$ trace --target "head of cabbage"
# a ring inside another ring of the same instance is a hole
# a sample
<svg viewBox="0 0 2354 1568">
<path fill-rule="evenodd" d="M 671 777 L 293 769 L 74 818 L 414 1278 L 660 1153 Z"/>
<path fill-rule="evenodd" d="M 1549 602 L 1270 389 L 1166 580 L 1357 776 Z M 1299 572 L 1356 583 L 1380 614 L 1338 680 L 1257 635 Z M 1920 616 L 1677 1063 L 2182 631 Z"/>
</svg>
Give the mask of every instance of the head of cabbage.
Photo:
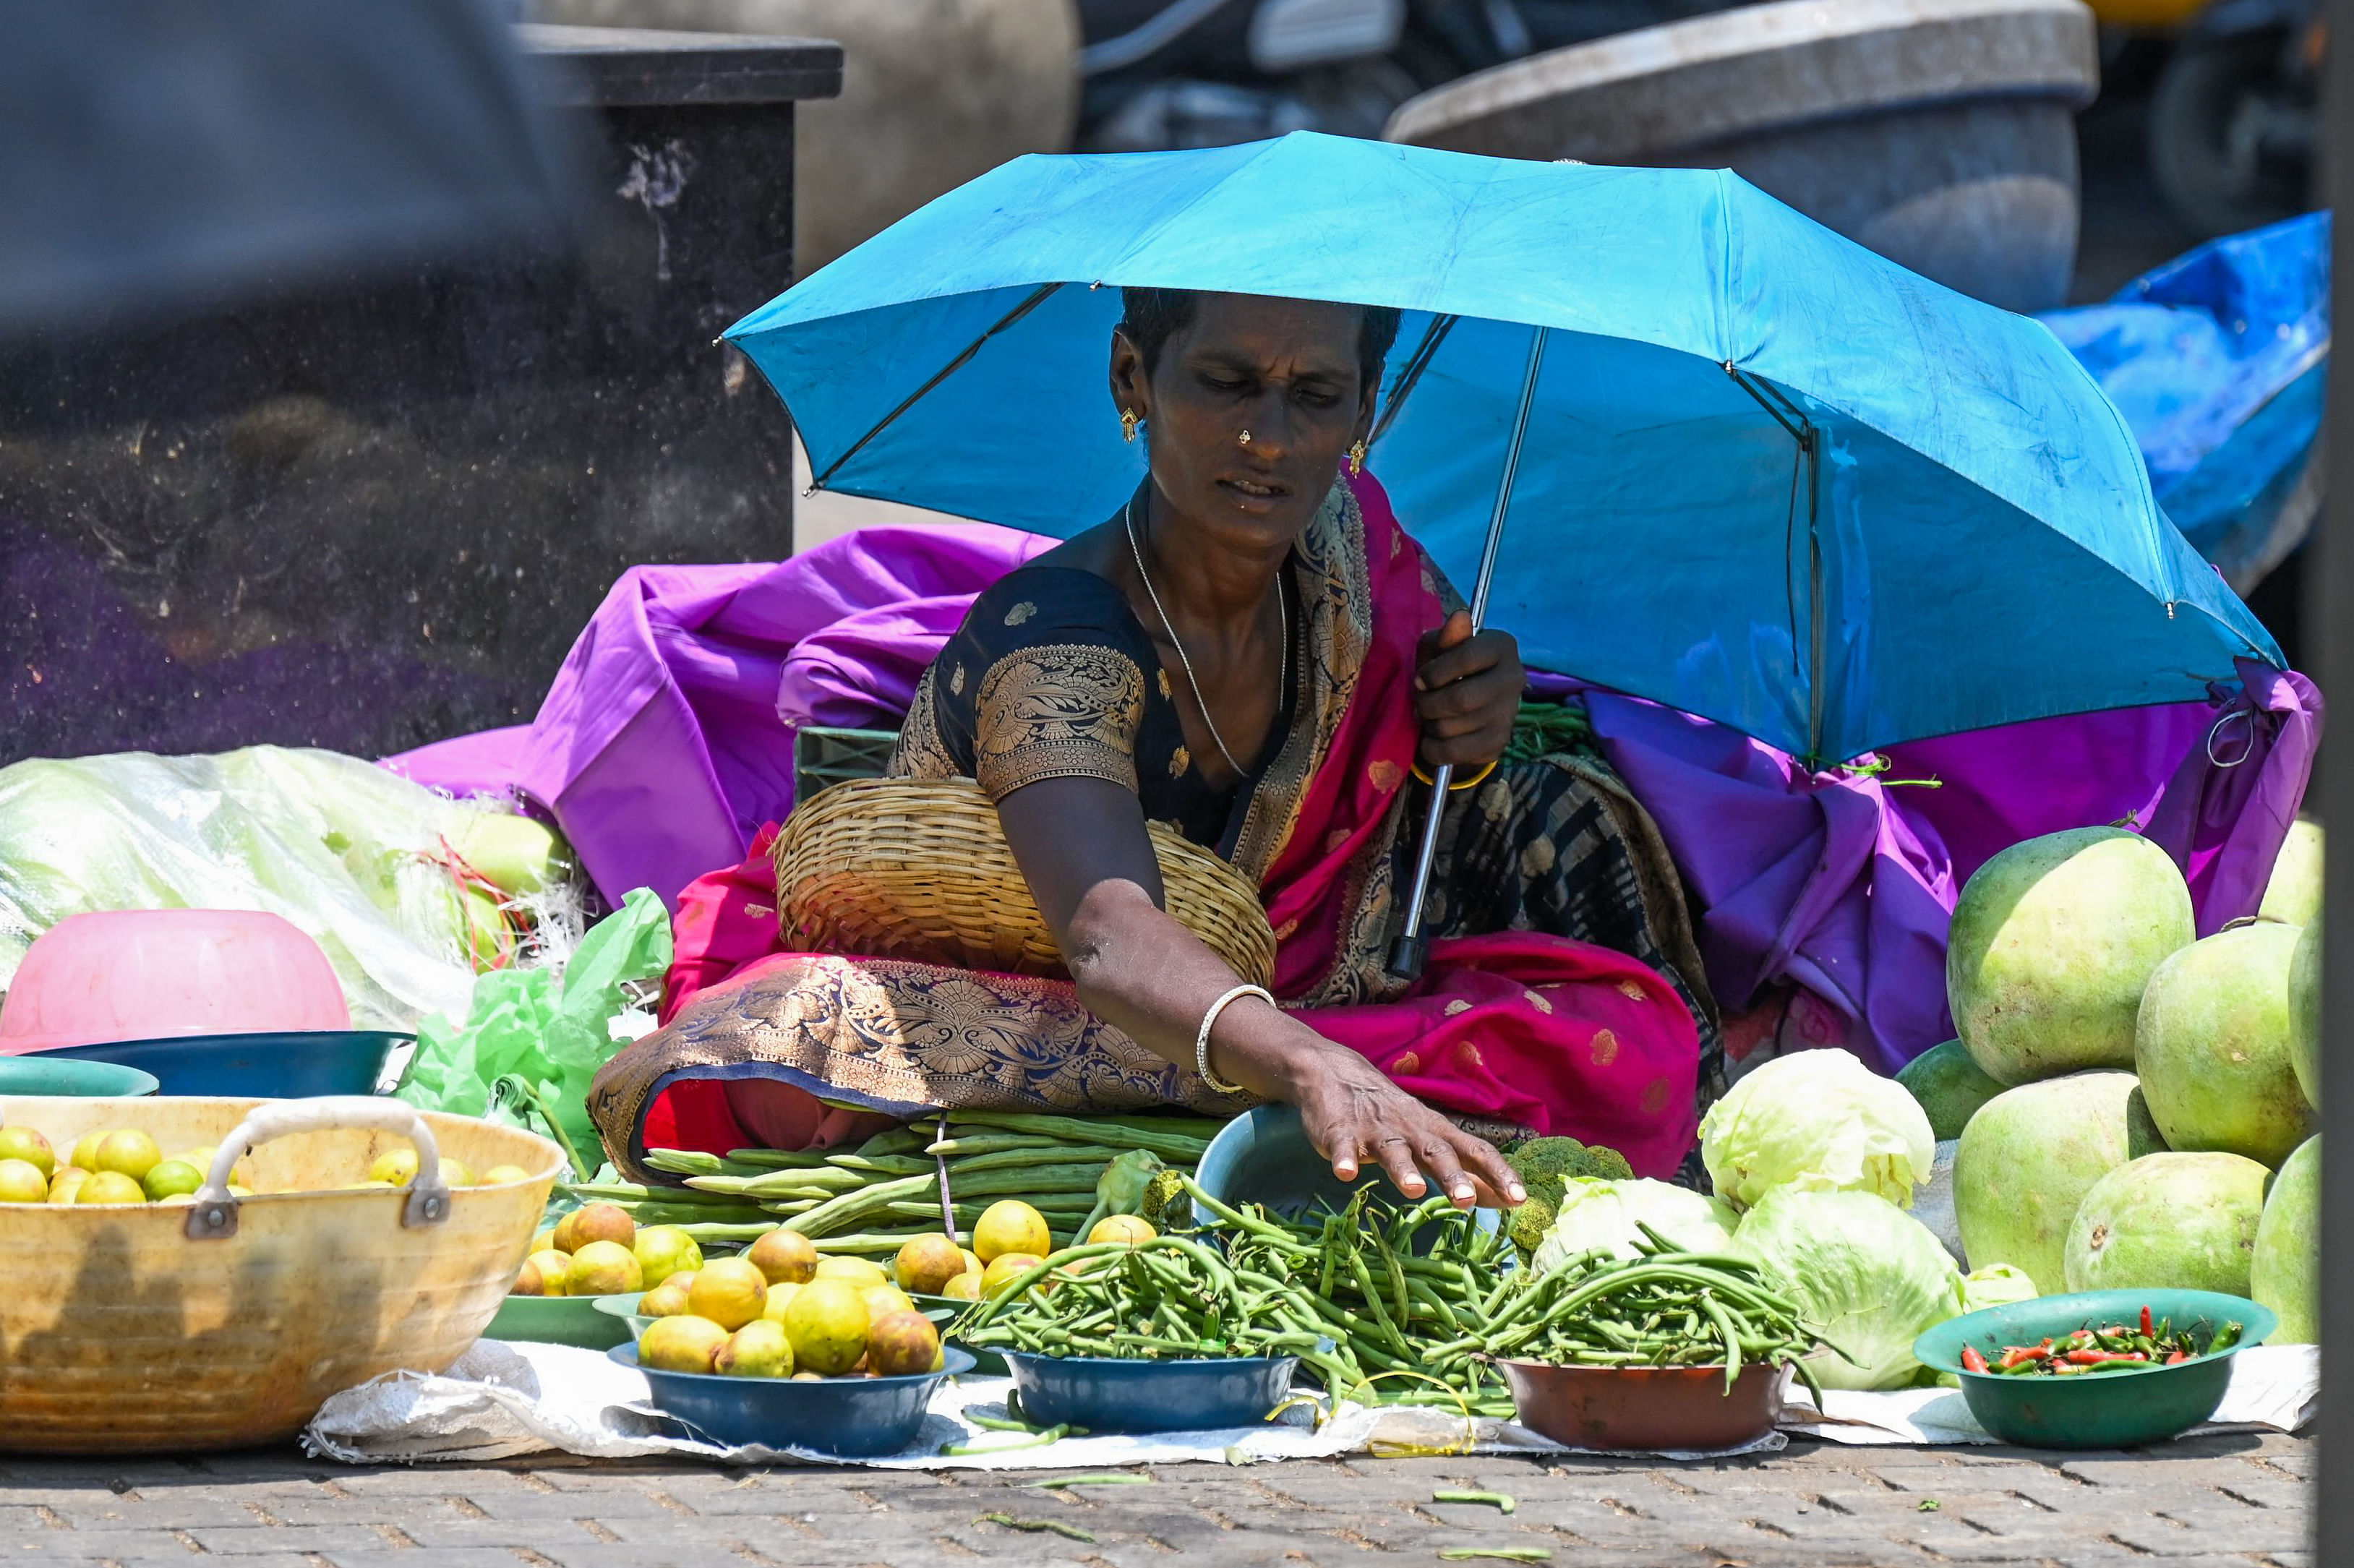
<svg viewBox="0 0 2354 1568">
<path fill-rule="evenodd" d="M 1783 1188 L 1768 1192 L 1742 1220 L 1731 1250 L 1756 1260 L 1774 1284 L 1798 1306 L 1801 1321 L 1838 1350 L 1811 1363 L 1825 1387 L 1872 1390 L 1901 1387 L 1918 1372 L 1912 1343 L 1920 1332 L 1956 1315 L 1961 1305 L 1961 1274 L 1928 1228 L 1885 1200 L 1869 1192 Z"/>
<path fill-rule="evenodd" d="M 1554 1220 L 1531 1258 L 1531 1269 L 1542 1275 L 1566 1258 L 1599 1249 L 1626 1259 L 1638 1255 L 1645 1239 L 1639 1226 L 1646 1224 L 1683 1250 L 1705 1253 L 1722 1252 L 1730 1245 L 1740 1215 L 1723 1201 L 1655 1180 L 1574 1179 L 1566 1183 Z"/>
<path fill-rule="evenodd" d="M 1936 1145 L 1926 1114 L 1907 1088 L 1872 1072 L 1850 1053 L 1837 1047 L 1801 1051 L 1763 1065 L 1742 1077 L 1701 1121 L 1701 1150 L 1716 1194 L 1746 1210 L 1776 1187 L 1861 1191 L 1909 1209 L 1914 1186 L 1929 1180 Z"/>
</svg>

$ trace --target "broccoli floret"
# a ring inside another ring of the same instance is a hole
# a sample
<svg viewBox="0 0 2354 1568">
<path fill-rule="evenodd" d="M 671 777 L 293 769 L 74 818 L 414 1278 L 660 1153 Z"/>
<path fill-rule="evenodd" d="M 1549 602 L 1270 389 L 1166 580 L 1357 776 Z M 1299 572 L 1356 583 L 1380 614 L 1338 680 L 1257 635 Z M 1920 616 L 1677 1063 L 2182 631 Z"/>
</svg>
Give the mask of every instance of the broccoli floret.
<svg viewBox="0 0 2354 1568">
<path fill-rule="evenodd" d="M 1588 1146 L 1568 1137 L 1543 1137 L 1524 1141 L 1507 1152 L 1507 1161 L 1533 1193 L 1544 1187 L 1557 1199 L 1566 1181 L 1573 1179 L 1629 1180 L 1634 1174 L 1622 1154 L 1602 1146 Z"/>
<path fill-rule="evenodd" d="M 1524 1255 L 1532 1252 L 1553 1223 L 1568 1181 L 1575 1179 L 1631 1180 L 1632 1170 L 1621 1153 L 1603 1146 L 1587 1146 L 1575 1139 L 1556 1136 L 1531 1139 L 1506 1150 L 1506 1160 L 1525 1185 L 1530 1197 L 1514 1213 L 1508 1233 Z"/>
<path fill-rule="evenodd" d="M 1185 1172 L 1165 1168 L 1152 1175 L 1145 1186 L 1137 1208 L 1138 1214 L 1161 1234 L 1195 1227 L 1191 1198 L 1187 1192 Z"/>
<path fill-rule="evenodd" d="M 1556 1204 L 1550 1199 L 1533 1193 L 1511 1213 L 1508 1233 L 1510 1239 L 1524 1259 L 1534 1251 L 1551 1227 L 1557 1214 Z"/>
</svg>

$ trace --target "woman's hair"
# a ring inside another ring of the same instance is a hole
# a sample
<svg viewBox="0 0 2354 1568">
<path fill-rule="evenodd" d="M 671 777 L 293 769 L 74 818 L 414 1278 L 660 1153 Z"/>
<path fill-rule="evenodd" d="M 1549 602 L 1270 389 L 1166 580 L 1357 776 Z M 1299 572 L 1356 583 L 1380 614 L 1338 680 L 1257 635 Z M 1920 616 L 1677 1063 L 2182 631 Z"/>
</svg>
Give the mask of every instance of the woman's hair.
<svg viewBox="0 0 2354 1568">
<path fill-rule="evenodd" d="M 1124 316 L 1119 327 L 1140 355 L 1147 377 L 1155 373 L 1160 355 L 1168 340 L 1195 320 L 1202 294 L 1200 291 L 1134 287 L 1123 287 Z M 1398 333 L 1402 315 L 1397 308 L 1365 306 L 1361 308 L 1358 346 L 1362 386 L 1368 388 L 1377 385 L 1386 355 Z"/>
</svg>

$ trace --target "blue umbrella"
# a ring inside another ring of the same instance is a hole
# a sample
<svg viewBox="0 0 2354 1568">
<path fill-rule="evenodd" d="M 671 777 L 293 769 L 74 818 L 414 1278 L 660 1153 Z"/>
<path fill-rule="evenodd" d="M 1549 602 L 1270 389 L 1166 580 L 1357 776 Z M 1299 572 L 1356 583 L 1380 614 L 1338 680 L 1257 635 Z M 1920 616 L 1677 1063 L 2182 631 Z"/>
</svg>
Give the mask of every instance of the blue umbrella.
<svg viewBox="0 0 2354 1568">
<path fill-rule="evenodd" d="M 1060 535 L 1109 517 L 1142 477 L 1140 450 L 1123 443 L 1104 376 L 1123 284 L 1244 292 L 1396 306 L 1405 313 L 1371 460 L 1410 531 L 1520 639 L 1527 660 L 1716 719 L 1819 764 L 1913 739 L 2064 713 L 2198 698 L 2243 654 L 2280 662 L 2273 639 L 2158 510 L 2130 430 L 2094 383 L 2044 327 L 1932 284 L 1802 217 L 1726 172 L 1553 165 L 1302 133 L 1207 152 L 1020 158 L 934 201 L 742 320 L 727 332 L 782 395 L 803 435 L 820 486 Z"/>
</svg>

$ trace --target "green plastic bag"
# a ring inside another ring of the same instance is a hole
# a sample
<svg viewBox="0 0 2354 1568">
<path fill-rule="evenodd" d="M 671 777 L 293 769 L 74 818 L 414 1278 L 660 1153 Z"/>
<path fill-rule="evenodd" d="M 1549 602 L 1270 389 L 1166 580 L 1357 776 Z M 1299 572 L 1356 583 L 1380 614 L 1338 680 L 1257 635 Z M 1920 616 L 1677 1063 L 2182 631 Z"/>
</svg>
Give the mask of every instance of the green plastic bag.
<svg viewBox="0 0 2354 1568">
<path fill-rule="evenodd" d="M 589 1083 L 599 1067 L 634 1036 L 613 1026 L 633 1012 L 632 984 L 658 981 L 670 965 L 673 951 L 668 911 L 651 888 L 629 893 L 622 908 L 588 930 L 560 976 L 549 969 L 498 970 L 478 977 L 468 1014 L 461 1023 L 437 1013 L 419 1025 L 417 1047 L 396 1096 L 421 1108 L 486 1118 L 551 1136 L 565 1148 L 577 1177 L 595 1169 L 599 1140 L 586 1107 Z"/>
</svg>

